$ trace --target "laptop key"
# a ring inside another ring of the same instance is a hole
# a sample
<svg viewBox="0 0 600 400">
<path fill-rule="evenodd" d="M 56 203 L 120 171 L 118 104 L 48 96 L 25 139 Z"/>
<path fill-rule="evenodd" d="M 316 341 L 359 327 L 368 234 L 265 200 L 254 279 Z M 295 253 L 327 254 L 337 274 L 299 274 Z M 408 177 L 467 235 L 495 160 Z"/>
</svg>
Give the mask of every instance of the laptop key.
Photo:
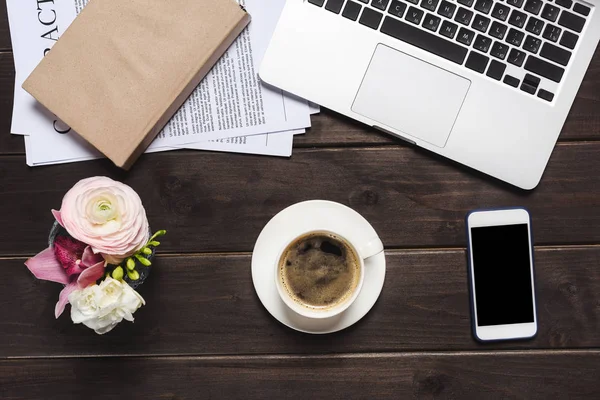
<svg viewBox="0 0 600 400">
<path fill-rule="evenodd" d="M 407 7 L 407 5 L 403 2 L 397 0 L 393 0 L 388 11 L 391 15 L 398 16 L 396 17 L 402 18 Z"/>
<path fill-rule="evenodd" d="M 581 32 L 585 23 L 585 19 L 581 17 L 571 13 L 567 11 L 563 11 L 559 20 L 558 23 L 560 25 L 567 28 L 579 33 Z"/>
<path fill-rule="evenodd" d="M 465 47 L 458 45 L 443 38 L 427 32 L 419 28 L 390 17 L 385 17 L 384 21 L 381 28 L 381 32 L 388 35 L 441 57 L 445 59 L 459 64 L 463 63 L 468 51 Z"/>
<path fill-rule="evenodd" d="M 558 17 L 560 10 L 559 8 L 550 4 L 546 4 L 541 14 L 542 18 L 555 22 Z M 564 11 L 563 15 L 568 12 Z"/>
<path fill-rule="evenodd" d="M 425 12 L 421 10 L 411 6 L 408 11 L 405 18 L 408 21 L 418 25 L 421 21 L 423 17 L 424 13 Z"/>
<path fill-rule="evenodd" d="M 540 78 L 532 75 L 527 73 L 523 80 L 521 86 L 521 90 L 522 90 L 533 95 L 536 93 L 538 86 L 540 82 Z"/>
<path fill-rule="evenodd" d="M 374 7 L 384 11 L 386 10 L 388 3 L 389 5 L 389 0 L 372 0 L 371 5 Z"/>
<path fill-rule="evenodd" d="M 509 24 L 521 28 L 525 25 L 526 18 L 527 18 L 526 14 L 521 12 L 517 10 L 513 10 L 510 16 L 509 20 Z"/>
<path fill-rule="evenodd" d="M 344 8 L 343 13 L 342 11 L 342 16 L 349 19 L 353 21 L 356 21 L 359 15 L 360 11 L 362 7 L 361 5 L 350 0 L 349 0 Z"/>
<path fill-rule="evenodd" d="M 542 89 L 541 88 L 538 92 L 538 97 L 549 102 L 550 102 L 553 100 L 554 96 L 554 94 L 546 90 Z"/>
<path fill-rule="evenodd" d="M 474 13 L 473 12 L 462 7 L 460 7 L 454 19 L 455 21 L 468 26 L 470 23 Z"/>
<path fill-rule="evenodd" d="M 361 2 L 367 4 L 369 4 L 369 0 L 358 0 Z"/>
<path fill-rule="evenodd" d="M 512 87 L 516 88 L 519 86 L 520 82 L 520 80 L 512 76 L 508 75 L 506 75 L 503 81 L 506 84 Z"/>
<path fill-rule="evenodd" d="M 490 53 L 492 56 L 500 59 L 503 60 L 505 59 L 508 51 L 508 46 L 500 42 L 496 41 L 493 45 L 491 50 Z"/>
<path fill-rule="evenodd" d="M 475 36 L 475 32 L 469 30 L 465 28 L 461 28 L 458 35 L 457 40 L 459 42 L 468 46 L 470 46 Z"/>
<path fill-rule="evenodd" d="M 544 43 L 540 52 L 540 57 L 545 58 L 551 61 L 555 62 L 560 65 L 566 66 L 571 58 L 571 52 L 554 45 L 550 43 Z"/>
<path fill-rule="evenodd" d="M 345 0 L 328 0 L 325 9 L 334 13 L 339 14 L 342 8 L 344 1 Z"/>
<path fill-rule="evenodd" d="M 520 47 L 525 35 L 524 33 L 515 29 L 511 28 L 508 35 L 505 41 L 517 47 Z"/>
<path fill-rule="evenodd" d="M 492 0 L 477 0 L 475 4 L 475 9 L 485 14 L 488 14 L 492 8 L 493 2 Z"/>
<path fill-rule="evenodd" d="M 404 11 L 406 11 L 406 3 L 397 0 L 393 0 L 389 10 L 388 9 L 388 13 L 389 13 L 396 17 L 401 18 L 404 16 Z"/>
<path fill-rule="evenodd" d="M 506 64 L 500 62 L 495 60 L 492 60 L 486 74 L 487 76 L 499 81 L 501 80 L 504 73 L 506 69 Z"/>
<path fill-rule="evenodd" d="M 511 5 L 517 8 L 520 8 L 523 4 L 524 0 L 506 0 L 507 4 Z"/>
<path fill-rule="evenodd" d="M 571 0 L 556 0 L 555 3 L 559 5 L 568 9 L 570 9 L 573 4 L 573 1 Z"/>
<path fill-rule="evenodd" d="M 527 0 L 524 7 L 525 11 L 526 11 L 535 15 L 537 15 L 540 11 L 542 7 L 542 1 L 540 0 Z"/>
<path fill-rule="evenodd" d="M 474 48 L 484 53 L 487 53 L 491 45 L 492 41 L 489 37 L 479 34 L 476 39 L 473 45 Z"/>
<path fill-rule="evenodd" d="M 378 28 L 382 18 L 382 13 L 376 11 L 365 7 L 359 20 L 360 24 L 367 26 L 373 29 L 377 29 Z"/>
<path fill-rule="evenodd" d="M 317 6 L 322 7 L 325 2 L 325 0 L 308 0 L 309 2 L 310 3 Z"/>
<path fill-rule="evenodd" d="M 470 69 L 483 74 L 485 72 L 489 59 L 488 57 L 476 52 L 471 51 L 467 60 L 465 66 Z"/>
<path fill-rule="evenodd" d="M 419 2 L 419 0 L 406 0 L 409 2 L 413 4 L 418 4 Z"/>
<path fill-rule="evenodd" d="M 560 36 L 560 34 L 562 30 L 554 25 L 548 24 L 545 29 L 543 35 L 542 35 L 544 39 L 554 42 L 557 42 Z"/>
<path fill-rule="evenodd" d="M 530 55 L 525 63 L 524 67 L 526 70 L 544 77 L 558 83 L 560 82 L 564 74 L 565 70 L 562 68 L 543 60 L 532 55 Z"/>
<path fill-rule="evenodd" d="M 420 6 L 430 11 L 435 11 L 436 8 L 438 4 L 439 0 L 422 0 Z"/>
<path fill-rule="evenodd" d="M 473 21 L 472 28 L 484 33 L 486 32 L 488 27 L 490 23 L 490 19 L 481 15 L 477 14 L 474 19 Z"/>
<path fill-rule="evenodd" d="M 537 53 L 541 45 L 541 40 L 530 35 L 528 35 L 523 46 L 524 49 L 535 54 Z"/>
<path fill-rule="evenodd" d="M 455 35 L 458 28 L 458 26 L 450 21 L 444 20 L 444 22 L 443 22 L 439 33 L 451 39 L 453 39 Z"/>
<path fill-rule="evenodd" d="M 573 9 L 574 13 L 575 12 L 585 16 L 588 16 L 591 10 L 590 8 L 582 4 L 576 3 Z"/>
<path fill-rule="evenodd" d="M 459 3 L 467 7 L 472 7 L 475 1 L 476 0 L 458 0 L 458 4 Z"/>
<path fill-rule="evenodd" d="M 494 37 L 500 40 L 502 40 L 504 37 L 508 28 L 507 26 L 502 24 L 495 21 L 494 21 L 490 29 L 489 34 Z"/>
<path fill-rule="evenodd" d="M 508 57 L 507 61 L 512 64 L 516 66 L 520 67 L 522 66 L 525 59 L 526 55 L 524 52 L 517 49 L 512 49 L 509 54 Z"/>
<path fill-rule="evenodd" d="M 534 17 L 530 17 L 527 23 L 526 28 L 527 31 L 536 35 L 539 35 L 543 29 L 544 23 L 543 21 L 538 19 Z"/>
<path fill-rule="evenodd" d="M 565 31 L 562 36 L 560 43 L 561 45 L 566 47 L 572 50 L 574 49 L 577 43 L 579 36 L 568 31 Z"/>
<path fill-rule="evenodd" d="M 428 13 L 425 18 L 422 26 L 427 29 L 431 31 L 436 32 L 441 22 L 441 18 L 438 17 L 432 14 Z"/>
<path fill-rule="evenodd" d="M 493 11 L 492 12 L 492 17 L 493 17 L 502 21 L 506 21 L 508 17 L 510 10 L 510 8 L 498 2 L 497 2 L 494 7 Z"/>
<path fill-rule="evenodd" d="M 438 10 L 438 14 L 450 19 L 453 17 L 455 11 L 457 6 L 456 5 L 445 0 L 443 0 Z"/>
<path fill-rule="evenodd" d="M 485 14 L 489 14 L 490 10 L 491 10 L 494 3 L 492 0 L 477 0 L 475 3 L 475 8 L 476 10 Z"/>
</svg>

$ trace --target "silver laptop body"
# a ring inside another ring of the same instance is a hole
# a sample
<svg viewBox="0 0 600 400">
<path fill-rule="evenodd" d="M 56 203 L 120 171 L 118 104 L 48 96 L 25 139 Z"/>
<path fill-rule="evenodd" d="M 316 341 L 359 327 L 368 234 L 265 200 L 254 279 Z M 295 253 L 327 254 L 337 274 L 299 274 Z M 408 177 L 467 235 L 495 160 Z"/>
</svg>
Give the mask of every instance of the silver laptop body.
<svg viewBox="0 0 600 400">
<path fill-rule="evenodd" d="M 600 1 L 558 0 L 457 0 L 288 0 L 260 69 L 260 78 L 265 82 L 465 165 L 524 189 L 532 189 L 538 184 L 600 38 Z"/>
</svg>

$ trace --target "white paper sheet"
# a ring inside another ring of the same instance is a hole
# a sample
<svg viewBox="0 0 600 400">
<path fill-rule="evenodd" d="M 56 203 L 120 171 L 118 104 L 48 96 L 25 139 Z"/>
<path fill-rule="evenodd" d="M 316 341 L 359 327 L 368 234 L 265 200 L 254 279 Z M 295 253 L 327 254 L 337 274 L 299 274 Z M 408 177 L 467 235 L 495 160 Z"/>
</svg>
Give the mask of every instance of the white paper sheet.
<svg viewBox="0 0 600 400">
<path fill-rule="evenodd" d="M 62 162 L 79 161 L 102 157 L 96 150 L 43 107 L 20 87 L 24 80 L 76 16 L 76 10 L 86 4 L 88 0 L 56 0 L 49 2 L 38 3 L 19 0 L 7 0 L 16 68 L 15 99 L 11 132 L 30 136 L 26 139 L 27 161 L 29 165 L 43 165 Z M 292 133 L 277 133 L 277 140 L 265 135 L 254 138 L 239 139 L 240 135 L 254 135 L 272 132 L 295 130 L 302 133 L 310 124 L 308 104 L 303 100 L 285 95 L 281 92 L 261 85 L 261 90 L 265 113 L 264 123 L 240 128 L 192 134 L 157 138 L 148 150 L 152 152 L 169 150 L 176 146 L 197 149 L 288 156 L 291 152 Z M 228 51 L 229 64 L 241 49 L 251 49 L 254 74 L 257 70 L 285 1 L 278 0 L 266 8 L 260 0 L 245 0 L 245 5 L 254 18 L 244 38 L 237 39 L 251 41 L 240 47 L 232 46 Z M 221 139 L 235 136 L 234 140 L 212 142 L 208 140 Z M 187 126 L 191 132 L 196 125 L 188 118 Z"/>
</svg>

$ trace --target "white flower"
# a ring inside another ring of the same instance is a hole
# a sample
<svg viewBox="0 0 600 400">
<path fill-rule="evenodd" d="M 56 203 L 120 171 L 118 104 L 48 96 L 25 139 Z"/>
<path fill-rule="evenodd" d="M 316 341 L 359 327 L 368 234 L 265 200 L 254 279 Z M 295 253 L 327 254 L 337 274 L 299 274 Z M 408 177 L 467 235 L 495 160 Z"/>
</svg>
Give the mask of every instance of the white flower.
<svg viewBox="0 0 600 400">
<path fill-rule="evenodd" d="M 126 283 L 112 278 L 108 277 L 99 285 L 93 285 L 81 290 L 76 290 L 69 295 L 69 301 L 71 304 L 71 317 L 74 323 L 82 323 L 88 327 L 95 330 L 96 334 L 103 334 L 108 332 L 124 319 L 131 322 L 134 322 L 133 313 L 143 305 L 145 305 L 144 299 Z"/>
</svg>

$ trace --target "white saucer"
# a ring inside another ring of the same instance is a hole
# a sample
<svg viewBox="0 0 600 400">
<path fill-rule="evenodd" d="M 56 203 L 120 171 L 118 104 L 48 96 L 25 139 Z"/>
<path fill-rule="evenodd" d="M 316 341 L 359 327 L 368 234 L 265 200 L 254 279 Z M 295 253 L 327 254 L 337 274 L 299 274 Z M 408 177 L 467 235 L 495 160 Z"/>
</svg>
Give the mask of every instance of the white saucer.
<svg viewBox="0 0 600 400">
<path fill-rule="evenodd" d="M 306 230 L 328 230 L 342 233 L 351 242 L 368 241 L 378 234 L 365 218 L 352 209 L 341 204 L 328 201 L 315 200 L 295 204 L 281 211 L 268 222 L 257 239 L 252 256 L 252 279 L 258 296 L 264 306 L 278 321 L 291 328 L 305 333 L 322 334 L 340 331 L 356 323 L 369 312 L 379 297 L 384 284 L 386 268 L 384 252 L 365 260 L 365 275 L 362 290 L 354 302 L 346 311 L 332 318 L 320 319 L 313 319 L 301 316 L 290 309 L 280 298 L 275 282 L 276 269 L 275 264 L 278 253 L 285 244 Z"/>
</svg>

